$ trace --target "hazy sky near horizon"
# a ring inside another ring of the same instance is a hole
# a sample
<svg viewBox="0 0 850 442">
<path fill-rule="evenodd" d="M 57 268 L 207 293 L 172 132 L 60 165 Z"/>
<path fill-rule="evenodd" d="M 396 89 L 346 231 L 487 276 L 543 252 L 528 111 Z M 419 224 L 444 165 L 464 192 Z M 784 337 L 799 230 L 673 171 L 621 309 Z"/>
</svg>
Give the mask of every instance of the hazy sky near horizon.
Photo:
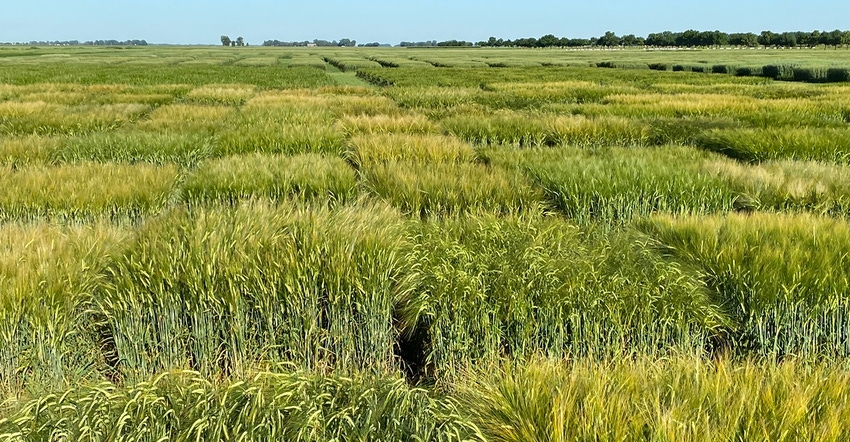
<svg viewBox="0 0 850 442">
<path fill-rule="evenodd" d="M 3 0 L 5 4 L 0 9 L 0 42 L 22 42 L 51 40 L 144 39 L 151 43 L 194 44 L 218 44 L 222 34 L 235 38 L 242 35 L 249 44 L 261 44 L 264 40 L 299 41 L 318 39 L 335 40 L 350 38 L 360 43 L 375 42 L 397 44 L 401 41 L 452 40 L 484 41 L 490 36 L 509 39 L 554 34 L 559 37 L 593 37 L 612 29 L 617 35 L 634 34 L 641 36 L 665 30 L 680 31 L 690 29 L 741 32 L 850 29 L 850 1 L 818 0 L 805 2 L 782 0 L 769 1 L 760 0 L 746 1 L 718 0 L 697 3 L 679 0 L 637 1 L 612 0 L 600 2 L 489 0 L 456 1 L 442 0 L 395 2 L 384 0 L 361 2 L 332 0 L 299 2 L 262 0 L 225 1 L 217 0 L 151 0 L 139 2 L 88 0 L 64 1 L 21 1 Z"/>
</svg>

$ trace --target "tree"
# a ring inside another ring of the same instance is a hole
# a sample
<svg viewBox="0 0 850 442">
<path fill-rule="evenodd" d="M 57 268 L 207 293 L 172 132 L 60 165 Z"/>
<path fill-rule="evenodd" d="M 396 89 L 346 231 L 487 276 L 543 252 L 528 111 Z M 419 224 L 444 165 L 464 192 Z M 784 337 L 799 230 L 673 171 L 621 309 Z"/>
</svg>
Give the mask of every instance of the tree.
<svg viewBox="0 0 850 442">
<path fill-rule="evenodd" d="M 645 41 L 647 45 L 653 46 L 664 47 L 675 46 L 675 38 L 674 34 L 670 31 L 664 31 L 660 33 L 652 33 L 648 35 Z"/>
<path fill-rule="evenodd" d="M 548 47 L 559 46 L 560 40 L 552 34 L 548 34 L 541 37 L 537 40 L 537 45 L 540 47 Z"/>
<path fill-rule="evenodd" d="M 245 45 L 243 37 L 239 36 L 236 41 L 236 46 L 240 46 L 240 47 Z"/>
<path fill-rule="evenodd" d="M 729 44 L 737 46 L 745 46 L 754 47 L 759 44 L 758 39 L 760 37 L 753 33 L 734 33 L 729 35 Z"/>
<path fill-rule="evenodd" d="M 224 35 L 222 35 L 221 38 L 221 42 L 223 46 L 231 46 L 231 40 L 228 36 Z"/>
<path fill-rule="evenodd" d="M 597 40 L 597 45 L 602 46 L 618 46 L 621 44 L 621 40 L 614 32 L 610 31 L 606 31 L 604 35 Z"/>
<path fill-rule="evenodd" d="M 758 37 L 758 43 L 764 46 L 772 46 L 777 44 L 777 35 L 771 31 L 767 30 L 762 32 Z"/>
</svg>

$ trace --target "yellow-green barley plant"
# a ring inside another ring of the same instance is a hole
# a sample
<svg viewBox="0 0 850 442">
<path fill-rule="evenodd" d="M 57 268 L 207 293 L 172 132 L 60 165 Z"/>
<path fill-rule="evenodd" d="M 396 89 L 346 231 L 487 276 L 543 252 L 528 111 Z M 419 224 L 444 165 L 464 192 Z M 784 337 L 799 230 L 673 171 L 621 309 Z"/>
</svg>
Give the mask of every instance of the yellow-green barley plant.
<svg viewBox="0 0 850 442">
<path fill-rule="evenodd" d="M 539 212 L 543 209 L 541 192 L 530 185 L 525 178 L 518 173 L 500 167 L 469 163 L 433 163 L 425 165 L 407 161 L 388 161 L 360 168 L 360 173 L 366 188 L 408 214 L 421 217 L 462 213 L 480 210 L 497 213 L 506 213 L 527 211 Z"/>
<path fill-rule="evenodd" d="M 381 114 L 370 116 L 348 116 L 340 118 L 337 123 L 341 130 L 346 136 L 384 134 L 436 134 L 440 132 L 438 126 L 422 115 L 412 114 L 396 116 L 392 115 Z"/>
<path fill-rule="evenodd" d="M 803 213 L 797 214 L 753 213 L 706 217 L 658 215 L 640 224 L 642 229 L 657 239 L 663 251 L 704 271 L 706 283 L 713 290 L 715 298 L 734 322 L 727 338 L 727 345 L 738 351 L 752 351 L 763 354 L 780 356 L 792 354 L 807 357 L 846 357 L 850 350 L 847 294 L 850 287 L 850 225 L 846 220 Z"/>
<path fill-rule="evenodd" d="M 42 165 L 50 162 L 50 160 L 61 145 L 61 139 L 57 138 L 38 136 L 14 136 L 0 137 L 0 164 L 16 167 L 22 167 L 30 165 Z"/>
<path fill-rule="evenodd" d="M 0 441 L 67 439 L 83 442 L 110 440 L 278 440 L 312 442 L 351 440 L 427 440 L 450 442 L 484 442 L 476 427 L 469 422 L 454 400 L 407 384 L 404 379 L 397 376 L 326 376 L 307 372 L 284 373 L 261 372 L 236 380 L 213 382 L 195 372 L 175 371 L 163 373 L 132 386 L 101 384 L 75 386 L 64 391 L 16 404 L 5 418 L 0 416 Z"/>
<path fill-rule="evenodd" d="M 72 165 L 50 166 L 32 166 L 16 169 L 7 166 L 0 168 L 0 218 L 5 220 L 14 219 L 26 220 L 39 218 L 77 220 L 104 217 L 120 220 L 135 220 L 142 216 L 152 214 L 162 209 L 173 193 L 179 172 L 175 166 L 130 165 L 91 163 L 81 163 Z"/>
<path fill-rule="evenodd" d="M 277 200 L 293 197 L 316 201 L 343 202 L 353 199 L 357 191 L 355 171 L 343 159 L 315 154 L 288 155 L 255 153 L 207 160 L 191 173 L 182 187 L 182 196 L 185 201 L 196 204 L 218 201 L 234 203 L 241 199 L 260 198 L 269 198 Z"/>
<path fill-rule="evenodd" d="M 413 289 L 407 273 L 411 265 L 404 219 L 388 206 L 365 203 L 331 209 L 308 204 L 273 205 L 259 201 L 250 201 L 238 206 L 200 207 L 177 209 L 145 224 L 125 254 L 107 270 L 108 283 L 96 294 L 98 324 L 106 330 L 119 377 L 128 381 L 142 380 L 164 370 L 193 369 L 209 376 L 240 376 L 260 364 L 271 367 L 286 364 L 312 370 L 364 371 L 388 373 L 395 369 L 394 351 L 395 335 L 392 318 L 395 303 Z"/>
<path fill-rule="evenodd" d="M 419 164 L 425 167 L 430 164 L 436 164 L 469 163 L 475 159 L 475 153 L 472 146 L 453 137 L 436 135 L 378 134 L 380 135 L 360 135 L 349 138 L 350 152 L 346 153 L 348 158 L 355 166 L 360 167 L 389 162 L 403 161 L 412 164 Z"/>
<path fill-rule="evenodd" d="M 0 399 L 43 393 L 88 380 L 98 380 L 104 373 L 105 365 L 100 351 L 101 337 L 87 316 L 91 293 L 101 281 L 103 269 L 117 252 L 128 235 L 125 230 L 100 223 L 88 225 L 70 226 L 40 222 L 25 223 L 11 222 L 0 226 L 0 336 Z M 0 417 L 4 410 L 0 404 Z"/>
<path fill-rule="evenodd" d="M 0 134 L 27 135 L 77 135 L 97 131 L 111 130 L 136 120 L 150 110 L 149 106 L 137 103 L 96 105 L 66 106 L 38 101 L 40 102 L 8 102 L 0 103 Z"/>
<path fill-rule="evenodd" d="M 572 361 L 545 360 L 511 366 L 489 373 L 473 370 L 458 387 L 458 395 L 486 440 L 503 442 L 538 441 L 555 442 L 580 440 L 635 441 L 786 441 L 813 440 L 838 442 L 850 437 L 850 397 L 846 391 L 850 376 L 845 365 L 824 363 L 807 364 L 794 361 L 774 362 L 723 359 L 706 361 L 697 356 L 684 355 L 661 359 L 641 357 L 603 362 L 587 359 Z"/>
<path fill-rule="evenodd" d="M 174 164 L 184 167 L 192 167 L 212 154 L 217 142 L 213 137 L 205 134 L 179 131 L 150 132 L 134 130 L 97 133 L 67 139 L 61 148 L 56 150 L 53 156 L 54 162 L 69 163 L 84 161 L 134 163 L 146 163 L 162 165 Z"/>
</svg>

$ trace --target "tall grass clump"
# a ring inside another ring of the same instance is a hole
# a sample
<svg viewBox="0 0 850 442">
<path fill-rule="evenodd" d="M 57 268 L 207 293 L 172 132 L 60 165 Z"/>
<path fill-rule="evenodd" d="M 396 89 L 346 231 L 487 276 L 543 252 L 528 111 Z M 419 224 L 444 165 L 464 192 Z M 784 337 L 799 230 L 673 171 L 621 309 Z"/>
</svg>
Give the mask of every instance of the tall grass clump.
<svg viewBox="0 0 850 442">
<path fill-rule="evenodd" d="M 745 164 L 731 160 L 706 163 L 706 170 L 710 171 L 727 181 L 749 199 L 753 206 L 758 208 L 781 211 L 807 210 L 817 213 L 826 213 L 841 216 L 850 216 L 850 165 L 838 165 L 824 162 L 790 160 L 768 161 L 753 165 Z"/>
<path fill-rule="evenodd" d="M 67 106 L 42 102 L 5 102 L 0 104 L 0 134 L 23 135 L 77 135 L 97 131 L 103 131 L 115 129 L 126 123 L 134 121 L 150 110 L 149 106 L 135 103 L 123 104 Z"/>
<path fill-rule="evenodd" d="M 845 128 L 814 128 L 806 127 L 790 128 L 777 128 L 711 130 L 696 139 L 696 144 L 700 147 L 721 153 L 737 159 L 754 162 L 781 159 L 824 161 L 845 164 L 850 162 L 850 132 Z"/>
<path fill-rule="evenodd" d="M 172 195 L 179 171 L 174 166 L 130 165 L 90 163 L 81 163 L 76 165 L 46 166 L 33 166 L 15 170 L 9 167 L 0 168 L 0 219 L 31 219 L 40 218 L 76 220 L 105 217 L 121 220 L 134 220 L 141 216 L 152 214 L 161 209 Z"/>
<path fill-rule="evenodd" d="M 256 152 L 293 154 L 304 153 L 341 153 L 344 135 L 333 126 L 334 117 L 323 100 L 312 100 L 307 97 L 291 96 L 259 95 L 242 107 L 237 117 L 232 121 L 230 128 L 221 133 L 214 153 L 219 156 Z"/>
<path fill-rule="evenodd" d="M 422 217 L 463 213 L 480 210 L 498 213 L 506 213 L 527 211 L 538 212 L 542 209 L 542 196 L 539 191 L 531 187 L 525 178 L 517 173 L 497 166 L 493 167 L 470 163 L 433 163 L 425 165 L 407 161 L 387 161 L 360 168 L 360 173 L 366 189 L 379 196 L 407 214 Z"/>
<path fill-rule="evenodd" d="M 395 116 L 391 115 L 380 114 L 372 116 L 348 116 L 338 119 L 337 124 L 341 131 L 348 136 L 357 135 L 394 134 L 436 134 L 440 132 L 438 126 L 425 117 L 417 114 Z"/>
<path fill-rule="evenodd" d="M 210 155 L 214 149 L 215 140 L 209 135 L 166 131 L 158 133 L 139 131 L 117 131 L 115 132 L 97 133 L 69 139 L 63 143 L 64 145 L 53 154 L 54 161 L 65 163 L 85 161 L 139 163 L 164 164 L 174 164 L 186 167 L 192 167 Z"/>
<path fill-rule="evenodd" d="M 220 84 L 210 84 L 193 89 L 186 94 L 185 100 L 190 103 L 214 105 L 239 106 L 243 104 L 256 94 L 258 88 L 248 85 L 236 84 L 232 85 Z"/>
<path fill-rule="evenodd" d="M 98 325 L 106 330 L 109 347 L 104 349 L 114 363 L 115 376 L 129 381 L 142 379 L 168 369 L 192 369 L 209 376 L 238 376 L 261 364 L 271 367 L 284 364 L 311 370 L 365 371 L 387 373 L 395 368 L 392 316 L 395 302 L 412 288 L 405 274 L 410 264 L 404 222 L 395 211 L 385 206 L 366 204 L 332 209 L 295 205 L 277 206 L 255 201 L 235 207 L 210 207 L 176 210 L 146 223 L 127 252 L 106 271 L 108 281 L 96 295 Z"/>
<path fill-rule="evenodd" d="M 355 171 L 342 159 L 337 157 L 328 157 L 317 154 L 304 154 L 292 156 L 255 153 L 208 160 L 201 164 L 188 178 L 182 189 L 183 198 L 188 202 L 198 204 L 217 201 L 228 202 L 234 205 L 239 199 L 260 198 L 269 198 L 277 200 L 292 196 L 298 198 L 334 202 L 344 202 L 353 199 L 357 191 Z"/>
<path fill-rule="evenodd" d="M 549 120 L 550 132 L 548 144 L 553 145 L 569 145 L 585 147 L 635 146 L 644 146 L 648 144 L 650 132 L 646 125 L 641 122 L 619 117 L 604 117 L 588 118 L 581 116 L 572 116 L 568 117 L 554 117 Z"/>
<path fill-rule="evenodd" d="M 729 345 L 736 350 L 752 350 L 758 353 L 771 355 L 836 356 L 844 357 L 850 354 L 850 342 L 847 295 L 850 285 L 850 227 L 846 221 L 806 214 L 791 215 L 781 214 L 731 214 L 725 217 L 685 217 L 657 216 L 641 224 L 643 229 L 658 240 L 660 247 L 671 255 L 701 269 L 709 286 L 734 323 L 729 335 Z"/>
<path fill-rule="evenodd" d="M 166 106 L 159 107 L 150 113 L 146 119 L 138 121 L 135 127 L 144 131 L 157 132 L 171 131 L 192 132 L 213 134 L 228 129 L 234 120 L 235 108 L 221 105 L 211 105 L 207 106 L 183 104 L 174 104 Z"/>
<path fill-rule="evenodd" d="M 37 136 L 22 136 L 0 137 L 0 164 L 7 165 L 17 168 L 32 165 L 40 165 L 48 163 L 58 149 L 61 144 L 60 139 L 56 138 L 47 137 Z"/>
<path fill-rule="evenodd" d="M 347 155 L 355 166 L 361 167 L 379 163 L 402 161 L 425 166 L 429 164 L 440 163 L 448 164 L 455 163 L 467 163 L 475 160 L 475 153 L 472 146 L 453 137 L 434 135 L 407 135 L 403 134 L 393 135 L 360 135 L 352 137 L 349 141 L 350 149 Z"/>
<path fill-rule="evenodd" d="M 487 91 L 493 92 L 486 101 L 482 101 L 482 104 L 497 104 L 501 107 L 514 109 L 539 107 L 544 104 L 557 103 L 583 103 L 598 102 L 607 96 L 613 94 L 622 94 L 638 91 L 638 89 L 625 84 L 621 84 L 581 80 L 574 80 L 570 81 L 547 81 L 496 83 L 488 83 L 484 86 Z"/>
<path fill-rule="evenodd" d="M 350 88 L 347 92 L 344 87 L 335 89 L 323 90 L 319 91 L 328 94 L 321 96 L 325 101 L 325 105 L 337 118 L 387 115 L 400 116 L 400 111 L 396 103 L 389 98 L 373 94 L 372 90 L 357 88 Z"/>
<path fill-rule="evenodd" d="M 812 366 L 791 361 L 778 363 L 728 360 L 705 361 L 693 356 L 677 356 L 667 359 L 638 358 L 614 360 L 603 364 L 593 360 L 581 360 L 570 363 L 539 361 L 525 365 L 511 366 L 489 373 L 473 372 L 458 388 L 458 398 L 486 440 L 502 442 L 597 440 L 636 441 L 784 441 L 813 440 L 838 442 L 850 438 L 850 401 L 846 387 L 850 377 L 844 366 L 820 363 Z"/>
<path fill-rule="evenodd" d="M 100 350 L 100 337 L 87 316 L 92 290 L 100 283 L 103 269 L 120 250 L 121 243 L 128 235 L 121 229 L 98 223 L 84 226 L 65 226 L 40 222 L 32 223 L 5 223 L 0 228 L 0 242 L 3 252 L 0 256 L 0 398 L 8 398 L 31 394 L 37 395 L 47 390 L 64 388 L 73 383 L 97 379 L 102 375 L 98 371 L 104 366 Z M 0 417 L 6 411 L 0 406 Z"/>
<path fill-rule="evenodd" d="M 421 284 L 399 311 L 407 347 L 418 363 L 414 368 L 440 380 L 450 379 L 466 368 L 497 365 L 503 360 L 526 360 L 537 355 L 557 357 L 622 357 L 629 354 L 664 353 L 677 348 L 702 349 L 705 337 L 725 322 L 695 275 L 651 252 L 642 236 L 623 231 L 583 230 L 559 218 L 522 215 L 473 214 L 468 216 L 424 221 L 418 237 Z"/>
<path fill-rule="evenodd" d="M 508 144 L 523 147 L 547 145 L 551 140 L 550 136 L 551 130 L 545 119 L 515 112 L 502 112 L 488 115 L 462 115 L 452 116 L 441 120 L 441 124 L 448 133 L 468 142 L 481 145 L 500 144 Z"/>
<path fill-rule="evenodd" d="M 522 147 L 532 147 L 568 144 L 587 147 L 633 145 L 643 145 L 647 143 L 649 134 L 648 128 L 644 124 L 619 117 L 602 116 L 591 118 L 580 116 L 572 116 L 534 115 L 511 112 L 486 115 L 459 115 L 443 119 L 441 123 L 447 132 L 469 142 L 481 145 L 506 144 Z"/>
<path fill-rule="evenodd" d="M 712 213 L 730 211 L 737 195 L 734 189 L 725 181 L 704 170 L 701 165 L 713 157 L 692 148 L 669 146 L 649 149 L 614 148 L 594 151 L 570 147 L 551 149 L 519 151 L 495 149 L 483 154 L 498 164 L 518 167 L 543 189 L 550 200 L 567 216 L 582 223 L 597 220 L 622 221 L 656 212 L 689 213 Z"/>
<path fill-rule="evenodd" d="M 454 400 L 437 396 L 421 388 L 410 387 L 399 377 L 356 377 L 326 376 L 299 372 L 288 374 L 261 372 L 240 380 L 214 383 L 195 372 L 180 371 L 164 373 L 133 386 L 123 387 L 110 384 L 79 386 L 18 404 L 0 422 L 0 440 L 73 440 L 83 442 L 109 440 L 278 440 L 310 442 L 352 440 L 418 440 L 454 442 L 482 441 L 475 426 L 465 418 Z"/>
</svg>

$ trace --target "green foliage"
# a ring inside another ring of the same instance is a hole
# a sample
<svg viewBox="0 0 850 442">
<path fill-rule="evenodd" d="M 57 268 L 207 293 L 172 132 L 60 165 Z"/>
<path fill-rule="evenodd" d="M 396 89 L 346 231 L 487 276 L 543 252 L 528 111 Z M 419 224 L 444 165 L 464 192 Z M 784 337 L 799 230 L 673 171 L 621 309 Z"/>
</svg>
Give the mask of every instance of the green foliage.
<svg viewBox="0 0 850 442">
<path fill-rule="evenodd" d="M 501 168 L 468 163 L 453 164 L 449 163 L 431 163 L 425 169 L 417 163 L 408 161 L 388 161 L 361 168 L 360 172 L 366 188 L 406 213 L 414 216 L 423 217 L 484 211 L 493 213 L 538 212 L 542 209 L 540 192 L 530 186 L 523 177 L 516 173 Z"/>
<path fill-rule="evenodd" d="M 751 347 L 756 352 L 777 355 L 795 354 L 814 357 L 818 355 L 846 356 L 849 347 L 847 331 L 848 323 L 846 294 L 850 288 L 850 253 L 850 226 L 846 221 L 809 215 L 750 214 L 721 217 L 655 217 L 642 224 L 644 230 L 656 239 L 669 254 L 702 269 L 705 273 L 707 283 L 736 324 L 730 337 L 741 350 Z"/>
<path fill-rule="evenodd" d="M 209 376 L 240 375 L 257 366 L 285 363 L 311 370 L 365 371 L 387 373 L 395 366 L 393 358 L 394 332 L 391 321 L 394 303 L 412 289 L 404 274 L 409 265 L 404 225 L 397 214 L 384 206 L 365 204 L 331 210 L 317 207 L 275 206 L 257 202 L 231 207 L 212 207 L 173 211 L 146 224 L 128 250 L 107 271 L 108 282 L 95 294 L 97 324 L 106 334 L 109 347 L 103 350 L 116 361 L 113 376 L 136 381 L 168 369 L 193 369 Z"/>
<path fill-rule="evenodd" d="M 434 371 L 438 379 L 450 379 L 464 368 L 496 366 L 503 358 L 524 360 L 540 354 L 556 358 L 587 356 L 618 358 L 628 354 L 653 354 L 703 345 L 703 340 L 725 321 L 708 299 L 706 292 L 694 275 L 671 263 L 665 262 L 646 247 L 645 239 L 627 232 L 583 230 L 557 217 L 474 215 L 430 220 L 422 224 L 418 235 L 421 284 L 407 302 L 400 307 L 400 323 L 415 339 L 417 334 L 428 336 L 424 345 L 426 369 Z"/>
<path fill-rule="evenodd" d="M 696 144 L 703 148 L 725 154 L 736 159 L 753 162 L 780 159 L 808 160 L 832 162 L 843 164 L 850 162 L 850 134 L 846 129 L 818 128 L 797 128 L 723 129 L 708 131 L 696 138 Z"/>
<path fill-rule="evenodd" d="M 772 440 L 781 441 L 807 440 L 840 441 L 850 437 L 848 399 L 846 387 L 849 378 L 844 368 L 826 364 L 807 365 L 793 362 L 706 361 L 690 356 L 678 356 L 667 359 L 624 359 L 607 363 L 583 360 L 567 364 L 545 361 L 500 370 L 481 376 L 472 376 L 460 387 L 459 398 L 487 440 L 505 442 L 536 441 L 556 442 L 577 440 L 664 441 Z"/>
<path fill-rule="evenodd" d="M 847 389 L 850 180 L 846 51 L 763 50 L 611 51 L 487 48 L 172 48 L 80 47 L 0 48 L 0 436 L 0 440 L 270 440 L 846 440 Z M 518 45 L 574 44 L 546 36 L 513 42 Z M 718 36 L 689 29 L 686 46 Z"/>
<path fill-rule="evenodd" d="M 196 204 L 217 201 L 229 202 L 235 204 L 238 200 L 263 197 L 279 200 L 292 196 L 303 199 L 319 201 L 344 202 L 352 199 L 356 193 L 356 182 L 355 173 L 343 159 L 315 154 L 303 154 L 294 156 L 274 155 L 256 153 L 209 160 L 201 164 L 182 187 L 182 194 L 185 201 Z"/>
<path fill-rule="evenodd" d="M 175 166 L 127 165 L 91 163 L 86 162 L 72 165 L 50 166 L 32 166 L 20 169 L 0 168 L 0 220 L 42 218 L 76 220 L 105 217 L 116 220 L 136 220 L 140 217 L 157 213 L 170 199 L 178 178 L 178 172 Z"/>
<path fill-rule="evenodd" d="M 52 394 L 20 404 L 5 418 L 0 418 L 0 440 L 36 441 L 53 439 L 83 441 L 122 440 L 275 440 L 298 441 L 379 440 L 429 440 L 451 442 L 482 441 L 475 427 L 461 416 L 454 401 L 432 395 L 424 389 L 408 387 L 401 377 L 354 377 L 326 376 L 300 372 L 285 374 L 261 372 L 245 379 L 223 383 L 212 383 L 196 372 L 179 371 L 166 373 L 131 387 L 119 387 L 109 384 L 72 388 L 60 394 Z"/>
<path fill-rule="evenodd" d="M 655 212 L 682 213 L 704 213 L 725 212 L 731 210 L 736 196 L 735 189 L 702 168 L 701 164 L 708 161 L 710 157 L 692 148 L 678 147 L 662 147 L 650 149 L 613 148 L 593 151 L 569 147 L 552 149 L 521 150 L 495 149 L 483 153 L 494 163 L 517 166 L 545 191 L 549 199 L 567 216 L 581 222 L 605 221 L 612 222 L 628 220 Z"/>
<path fill-rule="evenodd" d="M 216 142 L 208 136 L 177 132 L 154 133 L 141 131 L 117 131 L 115 132 L 102 132 L 69 139 L 53 155 L 53 161 L 67 163 L 86 161 L 166 164 L 176 164 L 182 166 L 193 166 L 210 155 Z"/>
</svg>

